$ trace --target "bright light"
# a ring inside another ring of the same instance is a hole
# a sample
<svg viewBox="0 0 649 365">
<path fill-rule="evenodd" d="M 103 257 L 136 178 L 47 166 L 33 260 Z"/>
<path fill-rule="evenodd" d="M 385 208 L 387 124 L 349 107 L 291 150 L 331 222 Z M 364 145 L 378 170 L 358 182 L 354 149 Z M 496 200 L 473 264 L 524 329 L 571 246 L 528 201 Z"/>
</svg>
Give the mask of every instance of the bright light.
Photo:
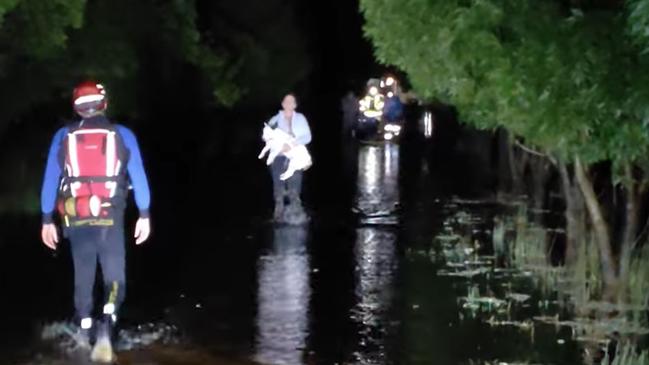
<svg viewBox="0 0 649 365">
<path fill-rule="evenodd" d="M 376 118 L 381 116 L 382 115 L 382 111 L 378 110 L 367 110 L 363 112 L 364 116 L 368 117 L 369 118 Z"/>
<path fill-rule="evenodd" d="M 426 138 L 430 138 L 432 136 L 433 130 L 433 121 L 432 114 L 430 111 L 426 111 L 424 115 L 424 134 Z"/>
<path fill-rule="evenodd" d="M 115 305 L 112 303 L 108 303 L 104 305 L 103 309 L 103 313 L 106 314 L 114 314 L 115 310 Z"/>
<path fill-rule="evenodd" d="M 378 94 L 378 88 L 374 86 L 371 86 L 369 90 L 369 94 L 373 96 Z"/>
<path fill-rule="evenodd" d="M 385 131 L 395 133 L 393 134 L 397 134 L 400 132 L 401 128 L 402 127 L 396 124 L 386 124 L 384 128 Z"/>
<path fill-rule="evenodd" d="M 385 82 L 383 81 L 380 82 L 380 86 L 381 88 L 385 87 Z"/>
<path fill-rule="evenodd" d="M 81 320 L 81 324 L 80 324 L 82 329 L 90 329 L 92 326 L 92 319 L 90 318 L 84 318 Z"/>
<path fill-rule="evenodd" d="M 384 139 L 387 141 L 389 141 L 393 139 L 394 135 L 391 133 L 385 133 L 384 135 Z"/>
<path fill-rule="evenodd" d="M 386 80 L 386 85 L 389 86 L 393 85 L 395 81 L 392 77 L 388 77 Z"/>
<path fill-rule="evenodd" d="M 387 96 L 390 98 L 394 96 L 394 93 L 390 91 L 390 92 L 387 93 Z"/>
</svg>

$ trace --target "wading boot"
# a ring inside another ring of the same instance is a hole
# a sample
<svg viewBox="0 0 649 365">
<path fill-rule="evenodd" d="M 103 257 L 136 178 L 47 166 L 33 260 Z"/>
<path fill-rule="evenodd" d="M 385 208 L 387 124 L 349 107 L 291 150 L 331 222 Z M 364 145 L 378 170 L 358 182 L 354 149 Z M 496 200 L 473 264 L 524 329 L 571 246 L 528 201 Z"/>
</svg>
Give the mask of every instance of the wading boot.
<svg viewBox="0 0 649 365">
<path fill-rule="evenodd" d="M 288 224 L 295 225 L 300 225 L 304 224 L 308 222 L 308 217 L 305 212 L 300 197 L 299 193 L 292 192 L 289 196 L 290 201 L 290 205 L 286 209 L 287 213 L 285 219 Z"/>
<path fill-rule="evenodd" d="M 105 315 L 102 321 L 97 326 L 97 338 L 91 353 L 91 361 L 102 363 L 113 363 L 115 359 L 115 355 L 112 346 L 112 333 L 114 322 L 110 316 Z"/>
<path fill-rule="evenodd" d="M 290 204 L 296 211 L 299 210 L 303 210 L 301 198 L 299 193 L 298 192 L 290 191 L 289 196 L 289 200 Z"/>
<path fill-rule="evenodd" d="M 75 340 L 77 348 L 81 350 L 91 350 L 91 342 L 92 318 L 83 318 L 79 326 L 74 334 L 73 339 Z"/>
</svg>

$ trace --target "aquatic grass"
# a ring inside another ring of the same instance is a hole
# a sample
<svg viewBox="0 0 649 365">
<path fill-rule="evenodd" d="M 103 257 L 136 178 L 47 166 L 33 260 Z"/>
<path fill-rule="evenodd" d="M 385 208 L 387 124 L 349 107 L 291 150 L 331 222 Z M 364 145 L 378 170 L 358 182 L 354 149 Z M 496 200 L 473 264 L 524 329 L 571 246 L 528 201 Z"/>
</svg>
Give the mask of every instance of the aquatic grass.
<svg viewBox="0 0 649 365">
<path fill-rule="evenodd" d="M 603 291 L 603 280 L 600 265 L 600 255 L 599 251 L 592 240 L 583 240 L 579 246 L 576 261 L 572 267 L 568 270 L 571 279 L 570 292 L 573 301 L 577 307 L 583 307 L 589 302 L 598 300 L 601 296 Z"/>
<path fill-rule="evenodd" d="M 628 299 L 630 307 L 630 316 L 629 320 L 635 325 L 639 327 L 649 327 L 649 320 L 647 313 L 649 310 L 649 244 L 645 244 L 638 254 L 632 258 L 629 269 L 629 278 L 626 289 L 628 295 Z"/>
<path fill-rule="evenodd" d="M 504 315 L 508 315 L 511 309 L 508 301 L 491 296 L 485 296 L 481 295 L 479 285 L 473 284 L 468 287 L 467 292 L 467 296 L 463 297 L 458 297 L 458 302 L 467 314 L 469 318 L 477 318 L 482 314 L 486 314 L 492 316 L 495 314 Z M 464 315 L 460 312 L 460 318 L 464 320 Z"/>
<path fill-rule="evenodd" d="M 491 326 L 512 326 L 528 331 L 538 321 L 561 327 L 570 327 L 575 340 L 587 346 L 603 349 L 612 334 L 617 333 L 621 338 L 628 339 L 649 334 L 647 323 L 649 297 L 649 244 L 638 254 L 633 256 L 629 269 L 629 282 L 624 288 L 627 294 L 625 302 L 611 303 L 600 301 L 604 292 L 599 253 L 591 237 L 583 237 L 578 247 L 576 260 L 570 267 L 553 265 L 549 259 L 552 248 L 548 241 L 553 232 L 529 220 L 526 206 L 517 205 L 514 213 L 497 215 L 493 220 L 491 240 L 494 261 L 505 267 L 500 268 L 486 263 L 466 229 L 475 228 L 476 219 L 465 212 L 454 216 L 445 223 L 445 235 L 437 240 L 441 255 L 445 262 L 445 269 L 440 270 L 440 275 L 461 277 L 467 280 L 467 295 L 458 298 L 461 318 L 481 319 Z M 622 349 L 614 365 L 645 365 L 646 351 L 640 353 Z M 516 307 L 534 297 L 535 304 L 540 311 L 534 318 L 518 318 Z M 494 280 L 507 282 L 504 293 L 487 289 L 481 292 L 481 285 L 484 279 L 488 283 Z M 515 293 L 527 293 L 530 286 L 540 293 L 538 300 L 535 296 L 519 298 Z M 562 318 L 558 313 L 563 308 L 577 315 L 571 319 Z M 549 303 L 557 303 L 557 307 L 550 308 Z"/>
<path fill-rule="evenodd" d="M 607 352 L 601 364 L 620 365 L 649 365 L 649 350 L 644 350 L 640 351 L 636 345 L 630 342 L 626 341 L 622 345 L 618 344 L 615 356 L 612 362 L 611 362 Z"/>
<path fill-rule="evenodd" d="M 507 362 L 500 360 L 493 360 L 489 361 L 481 360 L 474 360 L 470 359 L 467 363 L 464 364 L 469 365 L 541 365 L 541 364 L 525 361 L 521 362 L 517 361 L 513 362 Z"/>
<path fill-rule="evenodd" d="M 547 232 L 543 228 L 529 222 L 527 208 L 524 204 L 518 207 L 518 208 L 510 223 L 512 229 L 516 237 L 512 240 L 512 245 L 510 261 L 519 267 L 534 266 L 549 266 L 548 253 L 546 246 L 547 236 Z"/>
<path fill-rule="evenodd" d="M 549 297 L 555 293 L 565 281 L 565 268 L 562 267 L 552 266 L 549 260 L 549 250 L 547 246 L 548 233 L 547 230 L 528 221 L 526 211 L 521 208 L 518 212 L 513 221 L 513 228 L 515 237 L 512 242 L 512 247 L 509 259 L 512 265 L 523 271 L 529 278 L 535 287 L 540 290 L 543 296 Z"/>
<path fill-rule="evenodd" d="M 506 216 L 496 216 L 494 219 L 494 225 L 492 231 L 492 242 L 494 253 L 497 257 L 504 258 L 508 267 L 511 263 L 511 258 L 509 254 L 509 246 L 506 237 L 508 220 Z"/>
</svg>

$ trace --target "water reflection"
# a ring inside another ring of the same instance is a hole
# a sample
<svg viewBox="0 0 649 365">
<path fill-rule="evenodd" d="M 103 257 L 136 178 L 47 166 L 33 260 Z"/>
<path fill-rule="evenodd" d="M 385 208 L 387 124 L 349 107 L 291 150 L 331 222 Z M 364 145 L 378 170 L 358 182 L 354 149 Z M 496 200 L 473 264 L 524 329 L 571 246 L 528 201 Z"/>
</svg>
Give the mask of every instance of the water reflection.
<svg viewBox="0 0 649 365">
<path fill-rule="evenodd" d="M 310 296 L 309 271 L 309 259 L 306 252 L 307 228 L 303 226 L 279 226 L 274 228 L 272 249 L 258 258 L 258 311 L 256 320 L 257 328 L 256 350 L 255 361 L 266 364 L 284 364 L 288 365 L 304 363 L 303 357 L 308 327 L 308 305 Z"/>
<path fill-rule="evenodd" d="M 397 222 L 395 213 L 399 202 L 399 188 L 398 184 L 399 170 L 399 146 L 395 144 L 388 144 L 379 146 L 364 146 L 359 149 L 357 190 L 356 201 L 356 208 L 362 216 L 362 222 L 370 224 L 393 224 Z"/>
<path fill-rule="evenodd" d="M 356 265 L 356 287 L 355 291 L 357 302 L 352 311 L 352 317 L 357 323 L 359 327 L 359 339 L 355 359 L 358 364 L 380 364 L 385 362 L 388 338 L 390 334 L 389 321 L 389 312 L 392 302 L 394 287 L 394 274 L 397 264 L 395 253 L 396 234 L 387 228 L 369 227 L 357 229 L 357 236 L 355 248 Z"/>
<path fill-rule="evenodd" d="M 383 146 L 363 146 L 359 152 L 359 158 L 356 203 L 361 213 L 363 226 L 358 228 L 354 250 L 356 263 L 356 304 L 352 310 L 352 319 L 358 324 L 358 344 L 354 361 L 359 364 L 386 364 L 388 338 L 390 334 L 389 322 L 389 312 L 392 302 L 394 287 L 394 275 L 397 265 L 395 253 L 396 232 L 384 224 L 397 224 L 396 211 L 399 201 L 399 187 L 398 183 L 399 167 L 399 145 L 388 144 Z"/>
</svg>

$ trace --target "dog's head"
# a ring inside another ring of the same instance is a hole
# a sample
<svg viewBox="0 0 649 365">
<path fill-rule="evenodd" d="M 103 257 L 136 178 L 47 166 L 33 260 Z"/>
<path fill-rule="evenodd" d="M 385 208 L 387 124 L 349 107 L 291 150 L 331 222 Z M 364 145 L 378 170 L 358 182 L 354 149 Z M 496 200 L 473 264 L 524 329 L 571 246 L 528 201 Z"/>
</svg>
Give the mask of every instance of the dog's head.
<svg viewBox="0 0 649 365">
<path fill-rule="evenodd" d="M 265 123 L 264 122 L 264 126 L 262 134 L 262 139 L 265 141 L 267 141 L 273 138 L 274 132 L 273 134 L 274 130 L 269 124 Z"/>
<path fill-rule="evenodd" d="M 279 128 L 274 128 L 267 124 L 266 123 L 263 130 L 262 139 L 266 142 L 273 140 L 279 143 L 285 143 L 291 140 L 292 137 L 287 133 Z"/>
</svg>

